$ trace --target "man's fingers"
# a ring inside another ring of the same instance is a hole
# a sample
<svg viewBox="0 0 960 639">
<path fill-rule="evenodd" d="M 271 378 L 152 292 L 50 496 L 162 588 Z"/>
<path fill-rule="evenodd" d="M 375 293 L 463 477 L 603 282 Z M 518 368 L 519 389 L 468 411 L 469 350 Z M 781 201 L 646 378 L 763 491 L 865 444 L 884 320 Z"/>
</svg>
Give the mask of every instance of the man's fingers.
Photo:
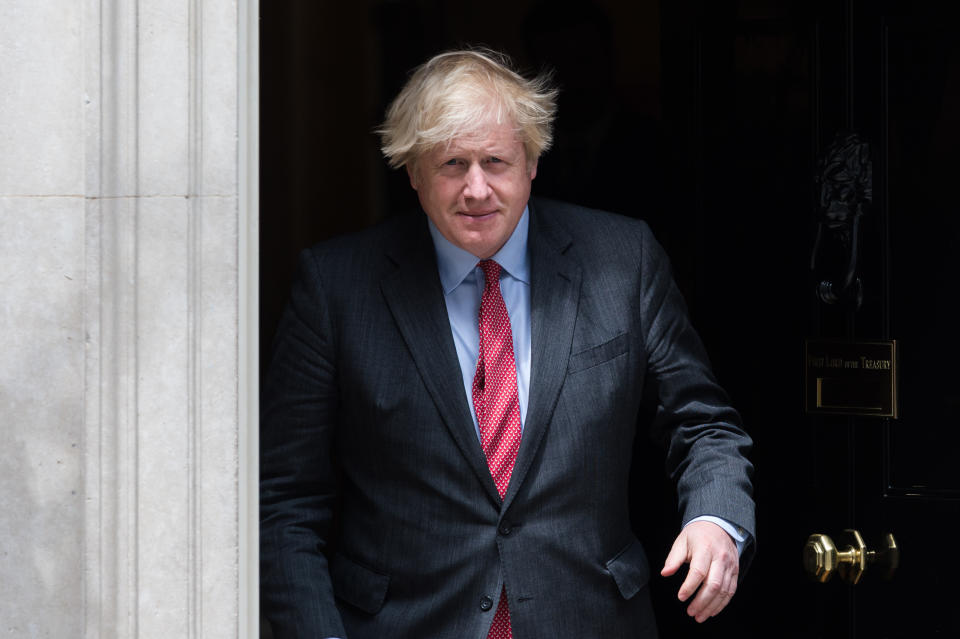
<svg viewBox="0 0 960 639">
<path fill-rule="evenodd" d="M 710 568 L 710 564 L 709 557 L 701 553 L 694 555 L 690 562 L 690 566 L 687 575 L 682 584 L 678 592 L 678 599 L 685 602 L 690 596 L 694 594 L 708 576 Z"/>
<path fill-rule="evenodd" d="M 736 590 L 738 575 L 738 564 L 730 563 L 722 554 L 711 562 L 709 572 L 701 585 L 697 595 L 688 607 L 687 612 L 700 623 L 722 611 L 730 601 Z"/>
<path fill-rule="evenodd" d="M 678 600 L 687 602 L 692 596 L 686 612 L 700 623 L 717 614 L 728 604 L 736 590 L 739 568 L 739 558 L 732 540 L 727 533 L 713 523 L 705 522 L 695 522 L 684 529 L 677 538 L 666 560 L 661 575 L 668 576 L 674 574 L 683 563 L 690 562 L 689 570 L 678 592 Z"/>
<path fill-rule="evenodd" d="M 698 622 L 702 622 L 709 618 L 717 615 L 728 605 L 731 600 L 734 593 L 728 590 L 720 589 L 704 610 L 696 618 Z"/>
<path fill-rule="evenodd" d="M 729 587 L 708 578 L 698 594 L 698 598 L 703 597 L 699 607 L 689 612 L 698 622 L 702 622 L 722 611 L 732 598 L 733 592 L 729 590 Z"/>
<path fill-rule="evenodd" d="M 693 617 L 700 623 L 711 616 L 711 612 L 715 608 L 717 601 L 721 596 L 721 587 L 716 576 L 714 575 L 706 578 L 700 587 L 695 597 L 687 609 L 687 614 Z"/>
<path fill-rule="evenodd" d="M 661 575 L 666 577 L 675 574 L 678 569 L 687 561 L 687 547 L 685 535 L 681 533 L 674 542 L 666 559 L 664 566 L 661 571 Z"/>
</svg>

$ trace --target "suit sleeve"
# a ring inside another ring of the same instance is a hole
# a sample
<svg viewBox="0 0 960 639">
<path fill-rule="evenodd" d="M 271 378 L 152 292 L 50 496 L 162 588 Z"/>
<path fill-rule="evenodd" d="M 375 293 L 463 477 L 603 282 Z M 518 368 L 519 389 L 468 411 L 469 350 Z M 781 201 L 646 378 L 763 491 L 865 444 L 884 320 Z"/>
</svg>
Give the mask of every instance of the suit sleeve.
<svg viewBox="0 0 960 639">
<path fill-rule="evenodd" d="M 752 557 L 755 522 L 751 480 L 753 468 L 747 457 L 753 442 L 742 426 L 739 414 L 732 408 L 725 392 L 716 381 L 701 341 L 690 323 L 683 298 L 672 277 L 669 261 L 662 249 L 648 230 L 643 236 L 642 271 L 646 276 L 642 302 L 646 320 L 644 327 L 648 358 L 647 371 L 647 392 L 653 392 L 658 406 L 652 428 L 654 436 L 663 442 L 667 450 L 666 467 L 677 488 L 683 524 L 701 515 L 711 515 L 727 520 L 749 535 L 741 562 L 745 568 Z"/>
<path fill-rule="evenodd" d="M 274 354 L 264 386 L 261 419 L 260 533 L 261 603 L 277 638 L 346 637 L 334 600 L 326 555 L 333 528 L 333 516 L 336 508 L 337 480 L 334 451 L 338 409 L 338 395 L 334 331 L 329 307 L 314 254 L 306 252 L 301 256 L 299 277 L 280 323 L 274 345 Z"/>
</svg>

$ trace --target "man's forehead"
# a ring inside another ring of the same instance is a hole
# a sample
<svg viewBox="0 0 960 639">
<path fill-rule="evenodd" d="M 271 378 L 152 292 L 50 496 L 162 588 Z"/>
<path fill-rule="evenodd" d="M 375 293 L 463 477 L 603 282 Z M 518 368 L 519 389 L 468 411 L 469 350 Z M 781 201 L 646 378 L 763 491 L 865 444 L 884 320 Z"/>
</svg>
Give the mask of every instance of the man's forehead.
<svg viewBox="0 0 960 639">
<path fill-rule="evenodd" d="M 512 127 L 505 124 L 484 127 L 457 137 L 435 147 L 432 151 L 444 154 L 453 152 L 470 151 L 480 151 L 499 150 L 504 152 L 509 151 L 520 151 L 523 147 L 519 132 Z"/>
</svg>

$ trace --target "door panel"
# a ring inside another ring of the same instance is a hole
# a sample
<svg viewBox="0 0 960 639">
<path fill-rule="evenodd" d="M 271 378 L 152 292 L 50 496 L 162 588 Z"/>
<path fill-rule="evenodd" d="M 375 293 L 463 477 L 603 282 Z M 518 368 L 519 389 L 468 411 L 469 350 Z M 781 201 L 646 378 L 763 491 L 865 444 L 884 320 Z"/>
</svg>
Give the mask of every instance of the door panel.
<svg viewBox="0 0 960 639">
<path fill-rule="evenodd" d="M 955 32 L 948 30 L 945 23 L 915 18 L 881 22 L 882 70 L 887 95 L 880 98 L 888 104 L 881 126 L 887 140 L 891 258 L 897 267 L 890 269 L 891 332 L 910 338 L 903 350 L 902 404 L 907 411 L 902 420 L 891 424 L 884 443 L 888 464 L 887 493 L 905 496 L 960 497 L 960 477 L 955 471 L 955 458 L 960 442 L 960 341 L 957 337 L 957 285 L 960 280 L 960 218 L 957 214 L 955 181 L 960 174 L 960 49 Z"/>
<path fill-rule="evenodd" d="M 960 171 L 956 150 L 960 144 L 960 48 L 945 4 L 900 2 L 881 5 L 863 2 L 854 8 L 863 14 L 859 33 L 865 49 L 877 51 L 873 87 L 858 85 L 861 119 L 874 129 L 880 170 L 879 206 L 884 223 L 877 233 L 887 255 L 871 275 L 879 281 L 886 300 L 860 323 L 865 328 L 897 339 L 900 347 L 900 419 L 877 424 L 861 423 L 858 444 L 863 451 L 864 472 L 854 476 L 857 520 L 872 531 L 894 531 L 904 552 L 897 576 L 889 583 L 871 583 L 857 593 L 857 636 L 899 637 L 960 636 L 960 622 L 954 611 L 960 559 L 950 548 L 953 529 L 960 521 L 960 471 L 955 456 L 960 447 L 960 400 L 960 373 L 954 363 L 960 356 L 955 308 L 960 269 L 958 242 L 960 238 L 954 183 Z"/>
<path fill-rule="evenodd" d="M 682 117 L 686 127 L 668 122 L 696 180 L 689 206 L 695 246 L 688 254 L 708 256 L 696 262 L 690 303 L 718 373 L 757 438 L 759 552 L 728 623 L 747 636 L 843 637 L 960 636 L 960 626 L 953 609 L 960 561 L 950 549 L 952 526 L 960 522 L 960 423 L 960 347 L 955 310 L 960 280 L 960 216 L 956 215 L 955 181 L 960 174 L 960 42 L 947 15 L 949 4 L 848 0 L 844 2 L 751 1 L 664 3 L 664 118 Z M 810 271 L 810 261 L 819 213 L 815 181 L 819 159 L 838 133 L 854 131 L 871 147 L 873 196 L 861 219 L 857 276 L 862 283 L 862 303 L 823 303 L 814 292 L 825 272 L 836 272 L 840 263 Z M 900 419 L 803 414 L 800 348 L 805 337 L 851 340 L 898 340 Z M 801 549 L 808 534 L 822 532 L 838 538 L 848 527 L 861 530 L 869 548 L 877 548 L 886 532 L 893 532 L 901 550 L 900 568 L 889 583 L 868 572 L 856 587 L 835 578 L 824 585 L 808 581 L 800 569 Z M 680 637 L 685 628 L 669 628 Z"/>
</svg>

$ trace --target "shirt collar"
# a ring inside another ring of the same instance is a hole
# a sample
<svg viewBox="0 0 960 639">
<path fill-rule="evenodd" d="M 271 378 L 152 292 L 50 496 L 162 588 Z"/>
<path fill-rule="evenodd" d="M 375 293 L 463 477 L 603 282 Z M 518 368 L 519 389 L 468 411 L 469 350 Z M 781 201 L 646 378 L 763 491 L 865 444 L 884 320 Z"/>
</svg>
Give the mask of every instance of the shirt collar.
<svg viewBox="0 0 960 639">
<path fill-rule="evenodd" d="M 428 217 L 428 225 L 437 255 L 438 269 L 445 295 L 451 293 L 473 271 L 480 259 L 448 241 Z M 529 260 L 527 248 L 529 225 L 529 211 L 526 207 L 516 227 L 502 248 L 490 258 L 497 262 L 508 273 L 516 279 L 529 285 Z"/>
</svg>

